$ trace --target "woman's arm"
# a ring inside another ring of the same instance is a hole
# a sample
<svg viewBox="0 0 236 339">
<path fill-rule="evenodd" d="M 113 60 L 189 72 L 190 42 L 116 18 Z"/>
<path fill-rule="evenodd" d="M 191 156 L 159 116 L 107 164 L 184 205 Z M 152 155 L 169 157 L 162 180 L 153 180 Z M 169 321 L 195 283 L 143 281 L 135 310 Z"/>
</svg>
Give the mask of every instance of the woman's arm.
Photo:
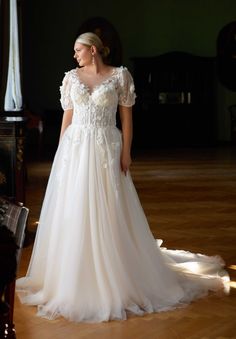
<svg viewBox="0 0 236 339">
<path fill-rule="evenodd" d="M 66 129 L 71 123 L 72 119 L 73 109 L 69 109 L 69 110 L 64 111 L 62 122 L 60 136 L 59 143 Z"/>
<path fill-rule="evenodd" d="M 128 171 L 131 164 L 131 148 L 133 132 L 132 113 L 132 107 L 120 106 L 119 105 L 119 110 L 121 122 L 122 132 L 122 142 L 123 140 L 121 155 L 121 169 L 124 173 L 126 176 L 127 171 Z"/>
</svg>

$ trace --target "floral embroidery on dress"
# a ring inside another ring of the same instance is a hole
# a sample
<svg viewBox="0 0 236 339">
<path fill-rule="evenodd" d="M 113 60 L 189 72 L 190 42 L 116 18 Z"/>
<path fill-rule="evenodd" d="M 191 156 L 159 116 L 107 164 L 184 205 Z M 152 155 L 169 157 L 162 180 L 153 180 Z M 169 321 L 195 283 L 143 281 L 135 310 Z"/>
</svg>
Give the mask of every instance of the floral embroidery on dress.
<svg viewBox="0 0 236 339">
<path fill-rule="evenodd" d="M 131 106 L 135 103 L 135 89 L 132 77 L 126 67 L 116 67 L 109 77 L 94 87 L 92 91 L 80 80 L 76 68 L 66 73 L 60 88 L 61 96 L 61 103 L 64 110 L 73 108 L 73 115 L 71 127 L 74 131 L 70 135 L 71 140 L 67 140 L 77 148 L 86 140 L 94 138 L 97 146 L 97 150 L 101 156 L 103 169 L 112 168 L 115 184 L 117 188 L 119 174 L 117 171 L 119 158 L 121 150 L 121 133 L 116 127 L 116 115 L 118 105 Z M 65 133 L 65 138 L 67 137 L 67 133 Z M 67 160 L 65 159 L 65 165 Z"/>
<path fill-rule="evenodd" d="M 73 109 L 73 104 L 71 98 L 71 92 L 70 94 L 71 89 L 71 85 L 70 72 L 66 72 L 65 75 L 64 80 L 63 78 L 62 84 L 59 89 L 60 89 L 60 92 L 61 96 L 60 100 L 63 110 Z"/>
<path fill-rule="evenodd" d="M 105 93 L 102 87 L 101 87 L 93 93 L 92 94 L 92 99 L 97 106 L 105 106 L 103 107 L 107 106 L 108 103 L 109 105 L 109 97 L 106 92 Z"/>
<path fill-rule="evenodd" d="M 75 88 L 75 85 L 72 89 L 71 94 L 74 98 L 76 105 L 86 105 L 89 99 L 89 95 L 86 91 L 86 89 L 81 86 L 81 87 L 76 86 Z"/>
</svg>

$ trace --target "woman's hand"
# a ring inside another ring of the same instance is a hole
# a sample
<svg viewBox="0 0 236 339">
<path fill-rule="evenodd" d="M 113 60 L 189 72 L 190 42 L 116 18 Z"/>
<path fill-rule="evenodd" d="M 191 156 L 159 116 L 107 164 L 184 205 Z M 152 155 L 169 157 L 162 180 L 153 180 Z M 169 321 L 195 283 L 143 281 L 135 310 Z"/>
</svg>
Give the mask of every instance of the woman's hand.
<svg viewBox="0 0 236 339">
<path fill-rule="evenodd" d="M 119 110 L 120 114 L 122 129 L 122 150 L 120 159 L 121 167 L 122 172 L 126 175 L 129 168 L 131 164 L 131 157 L 130 153 L 131 153 L 132 132 L 133 131 L 132 124 L 132 107 L 120 106 L 119 105 Z"/>
<path fill-rule="evenodd" d="M 59 141 L 60 143 L 60 139 L 61 140 L 64 133 L 66 129 L 71 123 L 72 121 L 73 109 L 68 110 L 64 111 L 62 122 L 60 136 Z"/>
<path fill-rule="evenodd" d="M 131 158 L 130 153 L 122 151 L 121 156 L 120 163 L 121 161 L 121 167 L 122 173 L 123 171 L 126 176 L 127 172 L 128 170 L 129 172 L 129 168 L 130 166 L 132 161 Z"/>
</svg>

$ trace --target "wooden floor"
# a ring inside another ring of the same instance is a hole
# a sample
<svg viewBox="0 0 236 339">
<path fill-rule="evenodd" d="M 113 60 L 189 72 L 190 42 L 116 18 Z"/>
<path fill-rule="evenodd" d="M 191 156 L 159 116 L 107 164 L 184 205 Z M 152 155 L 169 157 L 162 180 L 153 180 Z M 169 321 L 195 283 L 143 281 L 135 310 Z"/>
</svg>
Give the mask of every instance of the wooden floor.
<svg viewBox="0 0 236 339">
<path fill-rule="evenodd" d="M 194 302 L 185 308 L 172 311 L 132 318 L 126 321 L 113 321 L 108 323 L 92 324 L 78 324 L 69 322 L 63 319 L 52 321 L 45 320 L 35 316 L 36 308 L 22 305 L 16 296 L 14 320 L 18 339 L 131 339 L 173 339 L 177 338 L 206 339 L 236 338 L 236 206 L 236 149 L 225 147 L 216 149 L 196 149 L 162 150 L 150 153 L 135 155 L 131 171 L 142 204 L 155 237 L 164 239 L 164 247 L 183 249 L 212 255 L 219 254 L 224 258 L 231 280 L 231 287 L 229 295 L 211 295 L 205 298 Z M 19 277 L 25 274 L 29 260 L 41 204 L 50 168 L 51 162 L 33 162 L 28 165 L 27 205 L 30 209 L 28 245 L 23 251 L 19 273 Z"/>
</svg>

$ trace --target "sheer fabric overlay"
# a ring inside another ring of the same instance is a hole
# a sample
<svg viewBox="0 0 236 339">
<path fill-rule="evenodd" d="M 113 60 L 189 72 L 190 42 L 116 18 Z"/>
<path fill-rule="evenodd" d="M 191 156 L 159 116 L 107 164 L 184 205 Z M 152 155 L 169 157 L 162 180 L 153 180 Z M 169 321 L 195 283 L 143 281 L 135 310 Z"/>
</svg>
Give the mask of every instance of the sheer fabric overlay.
<svg viewBox="0 0 236 339">
<path fill-rule="evenodd" d="M 223 288 L 223 276 L 227 275 L 223 269 L 224 263 L 220 257 L 213 257 L 182 251 L 172 251 L 161 247 L 161 241 L 156 241 L 151 233 L 129 172 L 126 177 L 120 170 L 120 155 L 122 144 L 121 134 L 115 125 L 117 105 L 132 106 L 135 101 L 135 91 L 132 77 L 126 67 L 117 67 L 110 77 L 94 88 L 92 92 L 81 82 L 76 68 L 66 73 L 61 86 L 61 103 L 64 110 L 73 109 L 72 124 L 66 129 L 55 156 L 41 212 L 37 233 L 29 267 L 26 276 L 17 280 L 17 290 L 22 303 L 38 306 L 38 315 L 50 319 L 62 316 L 72 321 L 81 322 L 96 322 L 126 319 L 129 314 L 142 315 L 146 313 L 164 311 L 184 306 L 193 300 L 207 294 L 209 290 L 215 291 Z"/>
</svg>

